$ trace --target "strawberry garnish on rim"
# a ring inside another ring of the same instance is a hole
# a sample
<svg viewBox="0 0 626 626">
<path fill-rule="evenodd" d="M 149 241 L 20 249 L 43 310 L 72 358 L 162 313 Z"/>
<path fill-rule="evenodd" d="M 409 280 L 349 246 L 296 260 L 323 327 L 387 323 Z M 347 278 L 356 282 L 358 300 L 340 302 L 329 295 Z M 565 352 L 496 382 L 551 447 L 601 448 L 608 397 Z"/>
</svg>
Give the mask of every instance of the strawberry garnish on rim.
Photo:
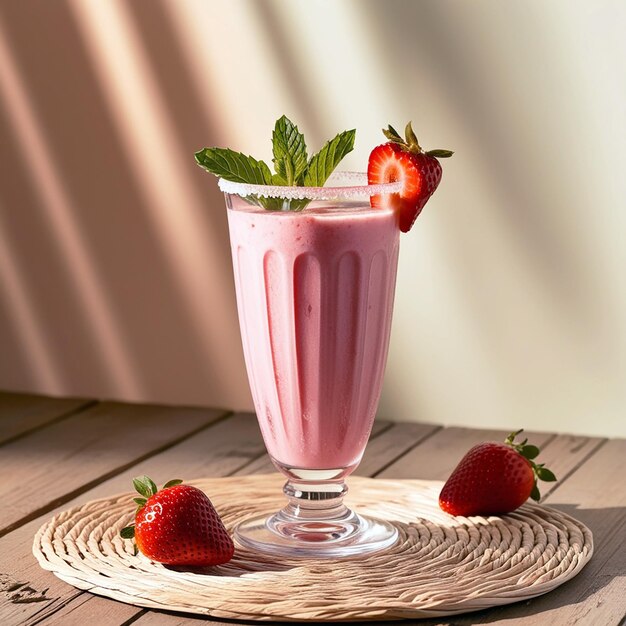
<svg viewBox="0 0 626 626">
<path fill-rule="evenodd" d="M 135 540 L 135 554 L 137 549 L 150 559 L 167 565 L 190 566 L 209 566 L 225 563 L 233 557 L 234 545 L 213 505 L 205 493 L 199 489 L 190 485 L 185 485 L 178 479 L 168 481 L 160 491 L 154 482 L 147 475 L 133 479 L 134 487 L 142 497 L 133 499 L 136 504 L 135 523 L 122 529 L 120 533 L 122 538 Z"/>
<path fill-rule="evenodd" d="M 440 493 L 439 504 L 441 509 L 451 514 L 464 516 L 505 514 L 514 510 L 523 504 L 529 497 L 537 501 L 541 498 L 536 481 L 541 480 L 550 482 L 557 480 L 554 474 L 542 464 L 536 463 L 534 459 L 539 455 L 539 448 L 528 443 L 527 438 L 519 443 L 514 442 L 515 438 L 522 430 L 509 434 L 504 443 L 487 442 L 479 444 L 470 449 L 461 460 L 446 482 Z"/>
<path fill-rule="evenodd" d="M 395 194 L 384 194 L 372 196 L 371 205 L 378 208 L 390 207 L 396 210 L 399 221 L 399 226 L 402 232 L 408 232 L 426 203 L 438 186 L 442 175 L 442 169 L 438 159 L 451 157 L 453 152 L 446 150 L 438 150 L 424 151 L 419 144 L 410 121 L 405 128 L 405 139 L 390 125 L 383 132 L 389 141 L 373 149 L 370 155 L 368 165 L 368 184 L 378 184 L 402 181 L 403 185 L 402 190 Z"/>
</svg>

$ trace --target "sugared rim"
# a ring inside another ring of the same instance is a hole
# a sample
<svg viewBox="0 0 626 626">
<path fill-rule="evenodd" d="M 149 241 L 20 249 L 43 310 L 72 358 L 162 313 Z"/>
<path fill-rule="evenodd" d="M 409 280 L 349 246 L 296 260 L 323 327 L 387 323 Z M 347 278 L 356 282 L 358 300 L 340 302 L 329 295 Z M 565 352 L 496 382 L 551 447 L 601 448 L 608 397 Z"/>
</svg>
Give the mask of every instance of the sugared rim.
<svg viewBox="0 0 626 626">
<path fill-rule="evenodd" d="M 337 198 L 350 198 L 383 194 L 398 193 L 402 188 L 402 181 L 371 185 L 367 181 L 367 174 L 360 172 L 335 172 L 328 179 L 329 187 L 282 186 L 260 185 L 234 182 L 219 178 L 218 183 L 219 189 L 225 193 L 238 195 L 243 197 L 252 196 L 291 199 L 324 200 L 331 200 Z"/>
</svg>

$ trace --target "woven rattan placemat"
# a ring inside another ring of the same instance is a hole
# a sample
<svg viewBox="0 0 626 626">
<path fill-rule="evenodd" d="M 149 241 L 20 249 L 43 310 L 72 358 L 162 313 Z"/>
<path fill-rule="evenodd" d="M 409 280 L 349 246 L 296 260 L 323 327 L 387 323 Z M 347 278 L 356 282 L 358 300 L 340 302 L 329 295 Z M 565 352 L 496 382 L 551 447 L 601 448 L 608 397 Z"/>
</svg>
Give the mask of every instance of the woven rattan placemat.
<svg viewBox="0 0 626 626">
<path fill-rule="evenodd" d="M 593 555 L 592 534 L 583 524 L 556 510 L 530 503 L 504 517 L 454 518 L 440 511 L 436 499 L 443 483 L 417 480 L 380 480 L 350 477 L 347 503 L 359 511 L 395 522 L 401 537 L 391 549 L 365 557 L 336 560 L 279 561 L 238 547 L 231 563 L 197 572 L 171 570 L 132 552 L 132 542 L 120 539 L 119 530 L 132 521 L 134 510 L 131 493 L 91 502 L 56 515 L 38 531 L 32 549 L 41 566 L 76 587 L 134 605 L 237 619 L 315 621 L 415 618 L 447 615 L 525 600 L 549 591 L 576 575 Z M 280 475 L 257 476 L 205 479 L 192 482 L 209 495 L 228 529 L 244 517 L 262 511 L 272 512 L 283 505 Z"/>
</svg>

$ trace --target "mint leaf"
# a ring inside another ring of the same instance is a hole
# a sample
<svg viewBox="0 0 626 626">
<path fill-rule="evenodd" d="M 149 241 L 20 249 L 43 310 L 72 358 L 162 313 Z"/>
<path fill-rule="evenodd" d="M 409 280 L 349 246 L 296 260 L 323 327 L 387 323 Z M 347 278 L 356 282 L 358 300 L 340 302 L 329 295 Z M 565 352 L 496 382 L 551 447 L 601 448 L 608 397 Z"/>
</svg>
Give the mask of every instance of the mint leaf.
<svg viewBox="0 0 626 626">
<path fill-rule="evenodd" d="M 258 196 L 249 196 L 251 195 L 245 197 L 246 200 L 251 203 L 271 211 L 285 211 L 290 210 L 290 200 L 281 198 Z M 279 184 L 284 185 L 284 182 Z"/>
<path fill-rule="evenodd" d="M 286 186 L 322 186 L 345 155 L 353 149 L 356 131 L 352 130 L 338 134 L 334 139 L 326 143 L 318 153 L 308 160 L 306 142 L 296 125 L 283 115 L 276 123 L 272 134 L 273 146 L 273 162 L 276 170 L 273 174 L 266 163 L 229 149 L 215 148 L 205 148 L 195 153 L 195 159 L 200 166 L 211 173 L 226 180 L 247 184 Z M 311 201 L 307 199 L 268 198 L 258 195 L 247 195 L 244 199 L 253 204 L 273 211 L 302 211 Z M 151 485 L 143 481 L 145 486 L 151 490 Z"/>
<path fill-rule="evenodd" d="M 215 175 L 233 182 L 264 185 L 272 183 L 272 175 L 268 166 L 262 161 L 258 161 L 252 157 L 229 149 L 217 148 L 205 148 L 195 153 L 195 158 L 198 164 L 206 170 Z"/>
<path fill-rule="evenodd" d="M 274 184 L 293 185 L 297 183 L 307 167 L 308 159 L 306 144 L 303 134 L 297 128 L 284 114 L 276 123 L 272 134 L 273 148 L 273 161 L 276 173 L 273 179 Z"/>
<path fill-rule="evenodd" d="M 288 200 L 289 204 L 289 210 L 294 211 L 302 211 L 312 201 L 308 199 L 292 199 Z"/>
<path fill-rule="evenodd" d="M 321 150 L 311 158 L 304 176 L 304 186 L 322 187 L 330 175 L 339 163 L 347 154 L 353 150 L 356 130 L 349 130 L 339 134 L 333 139 L 325 144 Z"/>
<path fill-rule="evenodd" d="M 270 211 L 302 211 L 311 201 L 307 199 L 289 199 L 277 197 L 268 197 L 249 195 L 244 198 L 249 202 Z"/>
</svg>

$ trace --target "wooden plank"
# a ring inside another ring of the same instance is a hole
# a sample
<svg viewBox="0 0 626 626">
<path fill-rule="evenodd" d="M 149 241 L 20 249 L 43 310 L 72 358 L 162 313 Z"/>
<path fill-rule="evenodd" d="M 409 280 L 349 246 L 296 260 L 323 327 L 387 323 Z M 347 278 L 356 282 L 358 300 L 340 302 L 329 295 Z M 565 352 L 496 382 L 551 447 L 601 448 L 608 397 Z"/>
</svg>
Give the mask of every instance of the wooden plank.
<svg viewBox="0 0 626 626">
<path fill-rule="evenodd" d="M 201 623 L 204 626 L 223 626 L 241 624 L 245 624 L 251 626 L 255 624 L 276 624 L 280 622 L 262 622 L 226 620 L 222 621 L 213 620 L 209 618 L 203 618 L 199 616 L 188 616 L 167 612 L 147 610 L 143 612 L 137 620 L 132 623 L 136 623 L 140 626 L 197 626 Z M 384 622 L 385 626 L 388 626 L 394 622 Z M 359 624 L 359 622 L 345 622 L 349 624 Z M 283 625 L 289 622 L 282 622 Z M 366 622 L 360 622 L 361 625 Z M 320 622 L 311 622 L 314 623 L 322 623 Z M 371 622 L 366 623 L 371 625 Z"/>
<path fill-rule="evenodd" d="M 96 401 L 83 398 L 53 398 L 40 395 L 18 393 L 0 392 L 0 445 L 5 444 L 48 424 L 68 417 L 72 414 L 96 404 Z"/>
<path fill-rule="evenodd" d="M 411 450 L 378 475 L 382 478 L 416 478 L 434 480 L 445 480 L 466 452 L 473 446 L 484 441 L 503 441 L 509 433 L 503 430 L 488 430 L 451 427 L 441 429 L 430 437 L 421 445 Z M 530 440 L 540 447 L 545 445 L 548 441 L 554 438 L 552 434 L 531 432 L 527 434 Z"/>
<path fill-rule="evenodd" d="M 575 517 L 587 525 L 594 534 L 594 556 L 582 573 L 562 589 L 558 601 L 565 607 L 557 612 L 551 621 L 554 626 L 593 623 L 608 626 L 620 624 L 626 618 L 626 481 L 626 440 L 611 440 L 604 445 L 585 463 L 580 465 L 574 474 L 546 499 L 546 503 Z M 541 611 L 543 607 L 554 606 L 550 598 L 546 596 L 537 600 L 534 608 Z M 529 613 L 529 619 L 519 623 L 530 624 L 533 616 Z M 525 613 L 531 607 L 521 607 Z"/>
<path fill-rule="evenodd" d="M 160 484 L 172 477 L 192 478 L 228 475 L 247 465 L 250 461 L 265 451 L 256 421 L 250 415 L 237 415 L 221 421 L 168 449 L 137 464 L 23 526 L 0 538 L 0 625 L 20 625 L 33 624 L 48 618 L 63 609 L 55 620 L 64 625 L 66 616 L 77 624 L 120 624 L 138 613 L 137 607 L 100 598 L 74 588 L 41 569 L 31 553 L 33 537 L 39 527 L 55 513 L 90 500 L 132 490 L 132 477 L 147 473 Z M 93 605 L 88 603 L 80 610 L 87 598 L 94 601 Z M 98 614 L 98 606 L 102 606 L 102 611 Z"/>
<path fill-rule="evenodd" d="M 559 487 L 584 463 L 605 443 L 607 439 L 568 435 L 558 435 L 547 443 L 541 450 L 541 454 L 537 461 L 544 463 L 554 472 L 558 480 L 556 483 L 540 483 L 540 490 L 544 501 L 549 494 Z"/>
<path fill-rule="evenodd" d="M 118 626 L 127 624 L 136 618 L 139 608 L 110 599 L 84 592 L 76 596 L 59 610 L 51 615 L 38 617 L 35 621 L 28 620 L 18 625 L 33 624 L 41 624 L 45 626 L 84 626 L 88 624 L 95 626 Z"/>
<path fill-rule="evenodd" d="M 395 423 L 380 435 L 370 440 L 367 446 L 362 461 L 354 474 L 365 476 L 376 476 L 386 469 L 386 465 L 381 464 L 385 460 L 390 464 L 421 443 L 441 428 L 435 425 L 418 423 Z"/>
<path fill-rule="evenodd" d="M 190 435 L 226 414 L 222 411 L 207 409 L 136 405 L 106 402 L 98 405 L 3 446 L 0 456 L 0 501 L 4 504 L 0 509 L 0 536 L 88 489 L 97 483 L 180 439 Z"/>
</svg>

